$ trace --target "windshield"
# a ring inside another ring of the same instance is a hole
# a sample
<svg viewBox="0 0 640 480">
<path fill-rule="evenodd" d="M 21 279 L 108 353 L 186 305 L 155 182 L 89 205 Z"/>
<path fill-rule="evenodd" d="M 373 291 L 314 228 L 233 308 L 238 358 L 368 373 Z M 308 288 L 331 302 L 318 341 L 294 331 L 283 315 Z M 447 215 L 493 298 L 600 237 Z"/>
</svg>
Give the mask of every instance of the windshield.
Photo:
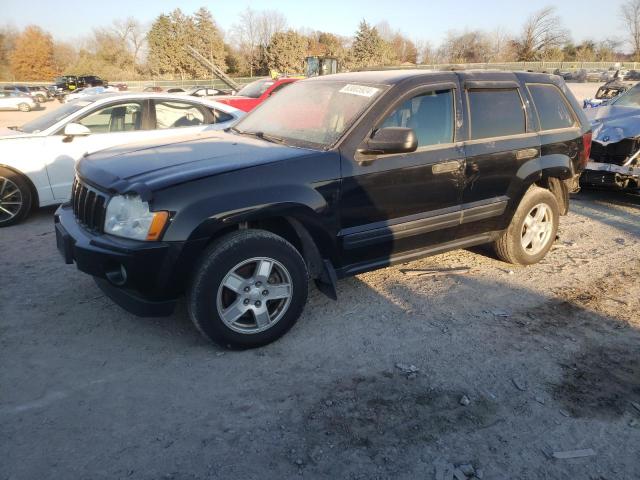
<svg viewBox="0 0 640 480">
<path fill-rule="evenodd" d="M 269 87 L 275 83 L 272 79 L 261 79 L 248 84 L 238 91 L 237 94 L 239 96 L 244 96 L 254 98 L 259 98 Z"/>
<path fill-rule="evenodd" d="M 251 134 L 275 141 L 296 146 L 325 149 L 334 144 L 355 121 L 383 92 L 383 87 L 357 84 L 337 81 L 313 81 L 296 82 L 269 99 L 243 119 L 234 129 L 240 133 Z"/>
<path fill-rule="evenodd" d="M 27 133 L 38 133 L 49 128 L 63 119 L 90 104 L 90 102 L 83 102 L 77 101 L 72 103 L 67 103 L 56 109 L 46 113 L 20 127 L 19 131 Z"/>
<path fill-rule="evenodd" d="M 636 84 L 636 85 L 627 91 L 611 102 L 612 105 L 634 107 L 640 107 L 640 84 Z"/>
</svg>

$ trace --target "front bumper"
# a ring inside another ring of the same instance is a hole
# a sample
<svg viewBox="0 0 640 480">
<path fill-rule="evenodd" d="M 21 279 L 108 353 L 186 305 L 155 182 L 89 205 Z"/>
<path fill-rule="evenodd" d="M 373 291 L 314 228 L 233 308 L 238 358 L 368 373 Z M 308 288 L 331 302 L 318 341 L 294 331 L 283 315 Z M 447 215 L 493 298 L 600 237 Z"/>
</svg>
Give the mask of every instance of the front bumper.
<svg viewBox="0 0 640 480">
<path fill-rule="evenodd" d="M 116 303 L 129 312 L 141 316 L 165 316 L 173 312 L 181 285 L 176 285 L 175 266 L 184 245 L 184 242 L 144 242 L 119 238 L 109 235 L 92 233 L 80 226 L 75 219 L 71 205 L 63 204 L 54 215 L 57 247 L 67 264 L 75 263 L 79 270 L 93 276 L 103 292 Z"/>
</svg>

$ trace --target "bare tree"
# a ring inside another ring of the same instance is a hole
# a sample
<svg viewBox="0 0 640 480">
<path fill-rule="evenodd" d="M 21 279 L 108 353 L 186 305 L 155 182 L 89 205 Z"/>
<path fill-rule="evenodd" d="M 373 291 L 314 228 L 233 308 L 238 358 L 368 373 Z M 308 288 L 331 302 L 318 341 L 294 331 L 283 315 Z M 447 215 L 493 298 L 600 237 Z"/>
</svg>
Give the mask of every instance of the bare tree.
<svg viewBox="0 0 640 480">
<path fill-rule="evenodd" d="M 622 20 L 629 36 L 627 41 L 632 45 L 634 52 L 634 57 L 635 61 L 640 61 L 640 0 L 629 0 L 620 6 L 620 12 Z"/>
<path fill-rule="evenodd" d="M 260 38 L 259 31 L 259 17 L 257 12 L 249 7 L 240 14 L 240 21 L 232 27 L 232 33 L 235 38 L 236 43 L 242 56 L 246 59 L 249 68 L 250 76 L 253 76 L 257 55 Z"/>
<path fill-rule="evenodd" d="M 544 56 L 545 51 L 560 47 L 568 38 L 567 31 L 563 28 L 560 17 L 556 14 L 555 7 L 547 7 L 530 16 L 523 26 L 523 30 L 519 40 L 516 41 L 518 59 L 522 61 L 536 61 Z"/>
<path fill-rule="evenodd" d="M 450 63 L 480 63 L 488 61 L 490 49 L 489 43 L 484 33 L 479 30 L 474 31 L 466 31 L 461 33 L 454 31 L 449 31 L 445 41 L 440 48 L 440 56 Z"/>
<path fill-rule="evenodd" d="M 133 60 L 133 69 L 135 70 L 140 52 L 144 46 L 146 39 L 146 30 L 139 21 L 132 17 L 120 20 L 114 20 L 112 28 L 113 32 L 119 37 L 125 49 L 130 52 Z"/>
<path fill-rule="evenodd" d="M 266 10 L 258 13 L 258 32 L 259 44 L 261 48 L 266 48 L 271 42 L 272 38 L 275 34 L 284 32 L 287 27 L 287 21 L 283 14 L 274 10 Z"/>
<path fill-rule="evenodd" d="M 487 40 L 489 44 L 489 56 L 488 60 L 491 62 L 508 62 L 516 60 L 516 55 L 513 46 L 513 37 L 503 29 L 498 27 L 487 35 Z"/>
<path fill-rule="evenodd" d="M 266 50 L 275 34 L 286 31 L 287 21 L 283 14 L 274 10 L 255 11 L 249 7 L 239 15 L 239 22 L 232 27 L 231 35 L 238 48 L 238 50 L 247 65 L 250 75 L 253 76 L 256 69 L 260 68 L 266 55 Z"/>
</svg>

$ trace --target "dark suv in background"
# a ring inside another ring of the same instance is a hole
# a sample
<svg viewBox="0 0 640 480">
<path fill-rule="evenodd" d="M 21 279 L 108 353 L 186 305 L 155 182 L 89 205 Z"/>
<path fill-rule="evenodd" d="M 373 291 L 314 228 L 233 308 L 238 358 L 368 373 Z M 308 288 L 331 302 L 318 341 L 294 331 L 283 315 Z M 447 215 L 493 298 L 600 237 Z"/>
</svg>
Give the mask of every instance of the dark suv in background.
<svg viewBox="0 0 640 480">
<path fill-rule="evenodd" d="M 56 212 L 56 241 L 67 263 L 75 262 L 80 270 L 94 276 L 101 289 L 118 304 L 139 315 L 165 315 L 172 312 L 177 298 L 184 294 L 192 321 L 207 338 L 232 347 L 255 347 L 276 340 L 293 325 L 305 307 L 310 277 L 329 296 L 336 299 L 337 279 L 455 249 L 491 243 L 502 260 L 527 266 L 543 259 L 555 240 L 560 216 L 568 213 L 570 192 L 589 157 L 592 133 L 583 113 L 560 77 L 536 73 L 390 71 L 340 74 L 298 81 L 266 101 L 227 133 L 213 132 L 182 139 L 120 147 L 89 155 L 79 162 L 71 201 Z"/>
<path fill-rule="evenodd" d="M 99 86 L 107 86 L 107 81 L 102 79 L 98 76 L 92 75 L 85 75 L 77 77 L 77 82 L 78 88 L 94 87 Z"/>
</svg>

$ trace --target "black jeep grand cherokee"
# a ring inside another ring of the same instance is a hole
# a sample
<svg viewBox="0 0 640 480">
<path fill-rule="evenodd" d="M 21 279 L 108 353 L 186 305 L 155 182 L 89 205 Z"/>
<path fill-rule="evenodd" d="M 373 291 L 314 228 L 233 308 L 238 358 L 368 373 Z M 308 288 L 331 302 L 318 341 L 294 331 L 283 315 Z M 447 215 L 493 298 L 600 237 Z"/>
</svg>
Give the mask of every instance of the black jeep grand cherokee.
<svg viewBox="0 0 640 480">
<path fill-rule="evenodd" d="M 568 211 L 568 192 L 588 159 L 591 140 L 589 125 L 580 108 L 560 77 L 532 73 L 390 71 L 341 74 L 298 81 L 266 102 L 230 130 L 111 149 L 86 157 L 79 163 L 71 201 L 56 212 L 57 243 L 68 264 L 75 261 L 79 269 L 94 276 L 101 289 L 118 304 L 138 315 L 165 315 L 172 312 L 177 298 L 185 293 L 190 317 L 208 339 L 235 347 L 258 347 L 279 338 L 295 323 L 305 305 L 310 277 L 329 296 L 336 298 L 336 279 L 450 250 L 492 242 L 500 258 L 518 264 L 532 264 L 543 258 L 555 240 L 559 217 Z"/>
</svg>

